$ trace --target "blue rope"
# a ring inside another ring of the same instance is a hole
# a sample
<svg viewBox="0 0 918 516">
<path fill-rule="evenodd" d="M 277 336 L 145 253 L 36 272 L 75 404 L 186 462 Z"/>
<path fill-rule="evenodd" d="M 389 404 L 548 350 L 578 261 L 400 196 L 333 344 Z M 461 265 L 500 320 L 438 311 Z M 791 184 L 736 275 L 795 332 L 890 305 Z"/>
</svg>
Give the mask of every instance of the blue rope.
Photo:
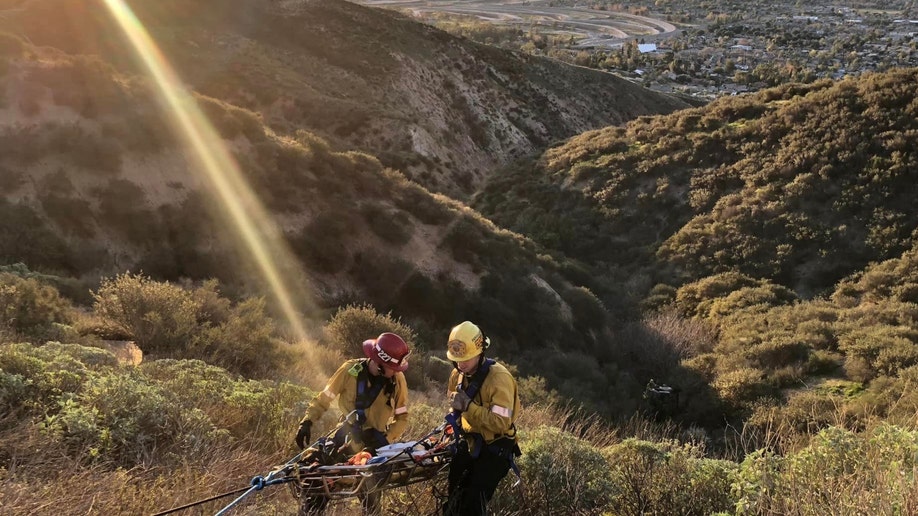
<svg viewBox="0 0 918 516">
<path fill-rule="evenodd" d="M 251 482 L 252 487 L 238 497 L 225 507 L 218 512 L 217 512 L 215 516 L 221 516 L 225 514 L 234 506 L 243 500 L 245 497 L 254 492 L 259 491 L 268 486 L 288 482 L 294 479 L 289 478 L 284 478 L 270 479 L 270 474 L 268 479 L 261 476 L 254 477 Z"/>
<path fill-rule="evenodd" d="M 265 477 L 260 475 L 253 477 L 250 483 L 251 487 L 225 507 L 215 514 L 215 516 L 222 516 L 227 513 L 230 509 L 240 502 L 246 497 L 254 492 L 259 491 L 269 486 L 289 482 L 294 478 L 286 477 L 273 478 L 277 475 L 284 474 L 287 466 L 294 464 L 303 455 L 304 451 L 302 451 L 285 463 L 283 467 L 273 471 Z"/>
</svg>

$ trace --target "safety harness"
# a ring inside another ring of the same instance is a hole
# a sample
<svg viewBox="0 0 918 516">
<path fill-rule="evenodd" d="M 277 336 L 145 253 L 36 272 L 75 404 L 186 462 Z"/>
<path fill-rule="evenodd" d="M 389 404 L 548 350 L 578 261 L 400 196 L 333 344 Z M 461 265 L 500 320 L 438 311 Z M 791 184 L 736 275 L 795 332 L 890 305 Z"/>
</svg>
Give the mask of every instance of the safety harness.
<svg viewBox="0 0 918 516">
<path fill-rule="evenodd" d="M 458 387 L 463 390 L 469 399 L 473 400 L 481 388 L 490 371 L 491 366 L 495 364 L 494 359 L 485 359 L 474 374 L 470 377 L 466 377 Z M 522 453 L 514 439 L 513 446 L 497 444 L 505 438 L 501 438 L 486 446 L 488 451 L 508 460 L 512 469 L 521 482 L 521 472 L 514 458 Z M 452 428 L 457 441 L 463 433 L 460 423 L 461 411 L 454 410 L 445 416 L 446 421 Z M 468 436 L 473 439 L 474 445 L 469 452 L 472 458 L 478 458 L 485 445 L 483 434 L 469 431 Z M 469 380 L 467 386 L 465 380 Z"/>
<path fill-rule="evenodd" d="M 344 422 L 332 439 L 337 443 L 343 443 L 349 433 L 353 439 L 375 448 L 385 446 L 388 442 L 384 433 L 375 428 L 364 429 L 363 425 L 366 421 L 366 411 L 374 402 L 382 390 L 386 388 L 390 396 L 394 390 L 394 382 L 381 376 L 373 377 L 369 372 L 366 362 L 356 363 L 348 372 L 357 378 L 357 391 L 355 401 L 355 416 L 352 420 Z"/>
</svg>

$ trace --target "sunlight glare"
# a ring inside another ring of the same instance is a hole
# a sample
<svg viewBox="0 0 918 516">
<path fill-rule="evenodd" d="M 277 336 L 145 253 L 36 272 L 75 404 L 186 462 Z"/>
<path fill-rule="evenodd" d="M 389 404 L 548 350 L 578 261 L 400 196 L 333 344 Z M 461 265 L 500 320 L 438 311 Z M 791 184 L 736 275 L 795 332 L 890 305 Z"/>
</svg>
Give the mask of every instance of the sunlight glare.
<svg viewBox="0 0 918 516">
<path fill-rule="evenodd" d="M 263 278 L 268 284 L 298 341 L 306 340 L 306 333 L 302 320 L 302 313 L 295 304 L 287 285 L 290 281 L 280 276 L 278 262 L 288 265 L 297 264 L 296 259 L 283 240 L 274 221 L 244 179 L 238 165 L 224 145 L 223 141 L 199 108 L 146 30 L 123 0 L 103 0 L 152 77 L 173 121 L 191 148 L 207 183 L 213 190 L 243 246 L 254 259 Z M 311 304 L 308 296 L 301 296 L 304 301 Z M 294 267 L 287 267 L 288 270 L 299 270 Z"/>
</svg>

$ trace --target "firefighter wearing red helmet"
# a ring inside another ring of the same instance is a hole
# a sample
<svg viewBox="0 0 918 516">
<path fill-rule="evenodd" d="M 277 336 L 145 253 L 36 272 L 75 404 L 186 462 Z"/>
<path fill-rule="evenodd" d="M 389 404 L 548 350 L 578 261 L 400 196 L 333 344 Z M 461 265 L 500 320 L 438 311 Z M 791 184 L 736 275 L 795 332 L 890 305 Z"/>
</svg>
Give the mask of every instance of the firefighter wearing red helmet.
<svg viewBox="0 0 918 516">
<path fill-rule="evenodd" d="M 362 348 L 366 358 L 352 359 L 343 363 L 328 381 L 323 391 L 316 395 L 310 403 L 298 429 L 295 441 L 300 450 L 306 448 L 310 443 L 312 424 L 321 418 L 336 397 L 342 414 L 351 415 L 339 424 L 330 440 L 324 439 L 321 447 L 325 449 L 332 448 L 338 452 L 330 457 L 322 457 L 326 462 L 335 463 L 359 452 L 374 454 L 375 450 L 399 439 L 408 425 L 407 388 L 404 372 L 408 367 L 409 346 L 401 337 L 393 333 L 381 333 L 377 338 L 364 341 Z M 321 513 L 327 503 L 327 497 L 303 501 L 307 513 Z M 369 513 L 379 512 L 379 496 L 368 496 L 364 501 L 365 511 Z"/>
</svg>

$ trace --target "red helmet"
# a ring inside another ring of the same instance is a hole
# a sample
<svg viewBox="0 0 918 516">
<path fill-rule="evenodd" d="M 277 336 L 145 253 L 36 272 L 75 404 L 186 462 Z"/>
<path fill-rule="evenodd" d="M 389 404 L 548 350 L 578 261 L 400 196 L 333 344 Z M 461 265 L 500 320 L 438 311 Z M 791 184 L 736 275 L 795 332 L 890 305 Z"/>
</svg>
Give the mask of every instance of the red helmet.
<svg viewBox="0 0 918 516">
<path fill-rule="evenodd" d="M 400 337 L 393 333 L 386 332 L 379 335 L 379 338 L 367 340 L 363 342 L 363 349 L 366 356 L 378 364 L 389 368 L 396 371 L 405 371 L 408 367 L 407 357 L 411 352 L 406 342 Z"/>
</svg>

